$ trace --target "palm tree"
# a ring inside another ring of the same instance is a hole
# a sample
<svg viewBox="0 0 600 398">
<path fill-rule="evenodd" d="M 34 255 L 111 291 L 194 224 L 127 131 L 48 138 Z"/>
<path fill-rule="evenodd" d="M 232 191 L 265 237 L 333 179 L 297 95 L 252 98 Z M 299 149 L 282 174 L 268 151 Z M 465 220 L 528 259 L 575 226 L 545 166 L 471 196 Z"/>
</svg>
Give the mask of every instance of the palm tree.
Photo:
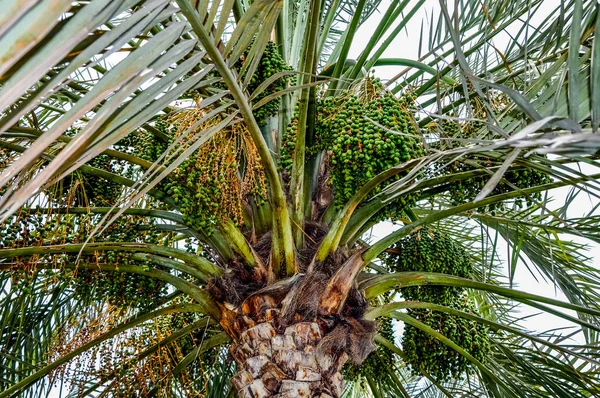
<svg viewBox="0 0 600 398">
<path fill-rule="evenodd" d="M 563 1 L 553 9 L 540 0 L 440 2 L 422 25 L 419 60 L 382 56 L 427 2 L 392 0 L 386 8 L 377 0 L 24 1 L 8 0 L 0 17 L 0 364 L 0 397 L 48 395 L 60 391 L 63 396 L 206 396 L 277 397 L 401 396 L 586 397 L 599 395 L 598 363 L 600 275 L 585 252 L 587 242 L 600 243 L 596 205 L 584 216 L 572 214 L 580 196 L 597 202 L 600 177 L 596 169 L 600 118 L 600 42 L 594 36 L 600 20 L 597 1 Z M 526 328 L 523 306 L 562 318 L 564 327 L 533 331 Z M 375 12 L 382 16 L 359 58 L 348 58 L 358 30 Z M 552 286 L 564 299 L 531 293 L 534 287 L 513 285 L 517 270 Z M 369 72 L 379 66 L 401 66 L 402 72 L 383 82 Z M 383 237 L 368 232 L 383 222 Z"/>
</svg>

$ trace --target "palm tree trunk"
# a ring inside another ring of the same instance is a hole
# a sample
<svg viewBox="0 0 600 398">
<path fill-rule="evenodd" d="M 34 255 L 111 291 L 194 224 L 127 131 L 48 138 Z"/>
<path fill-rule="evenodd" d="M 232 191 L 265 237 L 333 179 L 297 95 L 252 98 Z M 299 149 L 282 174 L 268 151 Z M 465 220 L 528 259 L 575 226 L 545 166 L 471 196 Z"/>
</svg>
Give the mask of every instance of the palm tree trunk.
<svg viewBox="0 0 600 398">
<path fill-rule="evenodd" d="M 345 351 L 333 348 L 340 344 L 331 344 L 332 339 L 339 340 L 339 328 L 332 328 L 330 322 L 318 319 L 313 322 L 296 322 L 285 326 L 280 316 L 281 310 L 270 296 L 255 296 L 235 310 L 226 311 L 221 323 L 234 337 L 234 342 L 230 348 L 230 352 L 237 364 L 239 371 L 232 379 L 232 383 L 241 398 L 291 397 L 338 397 L 342 394 L 344 383 L 340 370 L 349 357 Z"/>
</svg>

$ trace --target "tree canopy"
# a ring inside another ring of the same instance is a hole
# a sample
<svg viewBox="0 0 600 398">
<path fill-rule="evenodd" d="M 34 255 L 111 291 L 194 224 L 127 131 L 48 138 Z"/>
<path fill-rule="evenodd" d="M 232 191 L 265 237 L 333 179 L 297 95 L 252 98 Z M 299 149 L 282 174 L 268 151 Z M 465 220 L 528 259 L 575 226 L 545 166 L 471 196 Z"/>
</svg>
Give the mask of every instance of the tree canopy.
<svg viewBox="0 0 600 398">
<path fill-rule="evenodd" d="M 543 0 L 437 2 L 433 11 L 425 0 L 241 0 L 156 0 L 30 1 L 8 0 L 0 19 L 0 397 L 42 397 L 60 390 L 64 397 L 225 397 L 316 396 L 415 397 L 419 396 L 590 397 L 600 394 L 597 347 L 600 329 L 600 273 L 586 249 L 600 242 L 599 196 L 600 42 L 594 35 L 600 23 L 599 3 L 591 0 L 568 0 L 551 7 Z M 417 59 L 388 56 L 410 22 L 422 17 Z M 560 317 L 563 327 L 531 331 L 521 307 Z M 348 57 L 362 26 L 379 14 L 373 33 L 356 59 Z M 516 284 L 515 275 L 522 271 L 537 282 L 554 286 L 556 297 L 537 294 L 534 286 Z M 394 67 L 399 73 L 388 80 L 377 77 L 381 67 Z M 369 231 L 386 222 L 385 236 L 375 236 Z M 588 210 L 579 208 L 583 196 L 591 203 Z"/>
</svg>

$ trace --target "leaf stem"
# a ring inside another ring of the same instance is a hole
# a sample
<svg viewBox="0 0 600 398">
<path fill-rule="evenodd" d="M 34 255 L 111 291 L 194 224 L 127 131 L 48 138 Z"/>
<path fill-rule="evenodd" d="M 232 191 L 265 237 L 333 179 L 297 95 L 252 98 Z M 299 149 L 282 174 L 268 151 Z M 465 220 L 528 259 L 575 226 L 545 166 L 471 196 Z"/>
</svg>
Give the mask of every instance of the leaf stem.
<svg viewBox="0 0 600 398">
<path fill-rule="evenodd" d="M 372 298 L 397 287 L 405 287 L 431 285 L 434 286 L 445 286 L 467 288 L 486 291 L 511 298 L 517 301 L 533 301 L 552 305 L 600 317 L 600 310 L 582 306 L 544 296 L 537 295 L 512 289 L 445 274 L 421 272 L 399 272 L 388 274 L 380 275 L 367 279 L 360 283 L 360 288 L 364 289 L 367 298 Z"/>
<path fill-rule="evenodd" d="M 174 248 L 151 244 L 123 242 L 101 242 L 99 243 L 77 244 L 51 245 L 49 246 L 37 246 L 7 249 L 0 249 L 0 258 L 6 258 L 27 257 L 37 255 L 70 254 L 85 253 L 94 253 L 100 251 L 117 251 L 147 253 L 176 258 L 192 266 L 200 271 L 203 275 L 202 280 L 206 280 L 211 277 L 221 275 L 222 271 L 219 267 L 206 259 Z M 184 268 L 178 268 L 177 271 L 186 272 Z"/>
<path fill-rule="evenodd" d="M 301 91 L 294 157 L 291 174 L 290 193 L 292 200 L 292 216 L 298 227 L 294 229 L 294 236 L 297 247 L 303 246 L 303 234 L 301 229 L 304 225 L 304 210 L 305 206 L 304 201 L 305 196 L 304 191 L 307 187 L 305 185 L 305 175 L 306 143 L 309 109 L 311 104 L 309 100 L 311 88 L 307 87 Z M 319 26 L 319 21 L 321 14 L 321 0 L 312 0 L 309 13 L 309 24 L 305 34 L 303 49 L 303 53 L 305 57 L 302 62 L 303 69 L 302 80 L 302 85 L 307 85 L 311 83 L 316 65 L 316 45 Z"/>
<path fill-rule="evenodd" d="M 439 211 L 406 225 L 398 230 L 393 232 L 377 242 L 363 254 L 363 260 L 367 263 L 373 260 L 386 249 L 401 239 L 417 229 L 421 227 L 454 215 L 455 215 L 477 208 L 511 199 L 529 195 L 538 192 L 545 191 L 556 188 L 573 185 L 573 181 L 562 181 L 542 185 L 517 191 L 513 191 L 506 193 L 489 197 L 479 201 L 466 203 L 462 205 Z M 586 180 L 594 180 L 600 178 L 600 174 L 596 174 L 587 176 Z"/>
</svg>

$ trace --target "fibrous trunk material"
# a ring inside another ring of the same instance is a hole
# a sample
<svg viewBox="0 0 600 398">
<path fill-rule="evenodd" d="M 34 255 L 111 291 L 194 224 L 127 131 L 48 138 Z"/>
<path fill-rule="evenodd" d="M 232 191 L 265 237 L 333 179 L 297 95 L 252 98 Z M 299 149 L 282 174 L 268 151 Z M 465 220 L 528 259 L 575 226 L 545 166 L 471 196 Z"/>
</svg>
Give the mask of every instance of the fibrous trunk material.
<svg viewBox="0 0 600 398">
<path fill-rule="evenodd" d="M 252 398 L 275 397 L 281 398 L 306 397 L 336 398 L 341 396 L 344 386 L 341 370 L 352 354 L 352 344 L 359 344 L 365 353 L 358 356 L 366 356 L 372 349 L 372 325 L 366 321 L 351 319 L 344 320 L 320 317 L 307 321 L 295 313 L 296 322 L 287 322 L 282 314 L 282 308 L 271 296 L 254 296 L 247 300 L 238 308 L 225 311 L 221 323 L 235 339 L 229 351 L 238 365 L 238 371 L 231 381 L 241 398 Z M 354 336 L 362 334 L 368 336 L 366 341 L 357 341 Z"/>
<path fill-rule="evenodd" d="M 318 247 L 327 231 L 316 223 L 305 223 L 305 231 L 313 243 L 298 252 L 298 274 L 280 279 L 265 277 L 266 272 L 249 272 L 246 267 L 231 263 L 227 272 L 211 281 L 208 290 L 221 309 L 220 324 L 232 339 L 230 352 L 239 369 L 231 382 L 241 398 L 292 397 L 307 397 L 336 398 L 341 396 L 344 386 L 341 370 L 347 361 L 359 366 L 375 348 L 374 339 L 377 323 L 363 318 L 368 305 L 363 292 L 358 289 L 355 277 L 363 265 L 359 251 L 338 250 L 328 256 L 323 262 L 313 261 Z M 266 234 L 255 245 L 255 250 L 265 264 L 269 263 L 271 247 L 260 242 L 270 242 L 270 235 Z"/>
</svg>

